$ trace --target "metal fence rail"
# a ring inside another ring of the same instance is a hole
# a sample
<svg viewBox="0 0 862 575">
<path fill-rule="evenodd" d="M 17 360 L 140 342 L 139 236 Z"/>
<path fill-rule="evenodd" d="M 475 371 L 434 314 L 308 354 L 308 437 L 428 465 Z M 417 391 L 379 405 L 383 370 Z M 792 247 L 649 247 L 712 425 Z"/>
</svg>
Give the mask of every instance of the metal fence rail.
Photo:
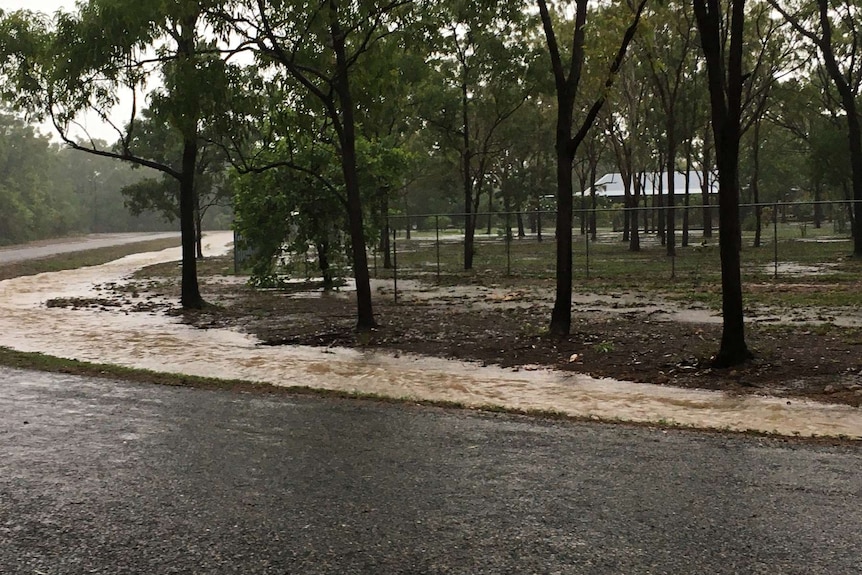
<svg viewBox="0 0 862 575">
<path fill-rule="evenodd" d="M 555 231 L 556 213 L 551 211 L 487 212 L 475 214 L 474 261 L 471 273 L 464 270 L 465 214 L 391 215 L 388 220 L 390 259 L 386 268 L 384 254 L 372 249 L 375 277 L 432 277 L 439 283 L 444 276 L 477 273 L 506 276 L 553 277 L 555 265 Z M 618 207 L 575 210 L 573 220 L 573 268 L 580 278 L 617 277 L 636 283 L 639 278 L 707 281 L 720 275 L 718 252 L 719 232 L 717 206 L 677 205 L 674 209 L 674 250 L 668 253 L 666 228 L 670 212 L 667 206 L 630 208 Z M 748 281 L 831 273 L 842 259 L 853 251 L 849 202 L 782 202 L 740 205 L 743 277 Z M 633 250 L 631 244 L 631 226 L 625 222 L 637 222 L 639 250 Z"/>
</svg>

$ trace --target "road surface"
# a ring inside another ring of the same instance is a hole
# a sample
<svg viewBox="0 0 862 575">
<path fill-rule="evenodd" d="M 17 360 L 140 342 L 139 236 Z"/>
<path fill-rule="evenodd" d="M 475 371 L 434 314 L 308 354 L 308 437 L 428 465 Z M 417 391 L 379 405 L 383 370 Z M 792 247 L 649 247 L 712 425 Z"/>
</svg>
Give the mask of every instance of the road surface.
<svg viewBox="0 0 862 575">
<path fill-rule="evenodd" d="M 824 447 L 783 441 L 613 425 L 545 421 L 515 416 L 283 395 L 260 395 L 144 385 L 0 368 L 0 573 L 7 574 L 407 574 L 732 574 L 858 574 L 862 568 L 862 452 L 852 447 Z"/>
<path fill-rule="evenodd" d="M 139 233 L 91 234 L 83 237 L 62 239 L 47 240 L 21 245 L 11 246 L 0 248 L 0 265 L 13 263 L 21 261 L 48 257 L 60 254 L 146 241 L 176 237 L 179 241 L 179 232 L 147 232 Z"/>
</svg>

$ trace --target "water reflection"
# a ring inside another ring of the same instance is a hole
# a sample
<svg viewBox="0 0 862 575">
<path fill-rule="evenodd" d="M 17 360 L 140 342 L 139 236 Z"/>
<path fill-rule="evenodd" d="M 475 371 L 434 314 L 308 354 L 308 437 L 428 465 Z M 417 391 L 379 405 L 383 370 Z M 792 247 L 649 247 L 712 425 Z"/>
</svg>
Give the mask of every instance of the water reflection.
<svg viewBox="0 0 862 575">
<path fill-rule="evenodd" d="M 57 297 L 95 297 L 94 284 L 122 281 L 140 266 L 180 259 L 179 248 L 132 256 L 99 266 L 0 281 L 0 345 L 24 351 L 41 352 L 68 358 L 193 375 L 243 379 L 281 385 L 299 385 L 327 389 L 367 392 L 396 397 L 453 401 L 473 406 L 497 405 L 521 409 L 554 410 L 572 415 L 634 421 L 670 421 L 684 425 L 741 430 L 751 429 L 789 434 L 862 436 L 862 413 L 859 409 L 777 398 L 729 395 L 715 392 L 630 383 L 548 370 L 510 370 L 448 360 L 347 349 L 326 349 L 297 346 L 271 347 L 257 345 L 255 338 L 225 329 L 200 330 L 183 325 L 171 318 L 151 313 L 125 313 L 119 310 L 47 308 L 43 302 Z M 229 233 L 210 234 L 207 239 L 212 248 L 225 250 L 232 238 Z"/>
</svg>

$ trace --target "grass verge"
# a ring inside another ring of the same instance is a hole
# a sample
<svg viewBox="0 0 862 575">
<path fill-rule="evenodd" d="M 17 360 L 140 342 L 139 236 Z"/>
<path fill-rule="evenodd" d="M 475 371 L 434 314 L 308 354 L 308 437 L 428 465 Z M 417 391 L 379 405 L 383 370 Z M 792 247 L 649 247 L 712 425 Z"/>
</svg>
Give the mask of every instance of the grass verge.
<svg viewBox="0 0 862 575">
<path fill-rule="evenodd" d="M 49 257 L 0 265 L 0 280 L 48 272 L 53 272 L 103 264 L 132 254 L 146 252 L 157 251 L 180 246 L 180 237 L 132 243 L 123 245 L 59 254 Z"/>
</svg>

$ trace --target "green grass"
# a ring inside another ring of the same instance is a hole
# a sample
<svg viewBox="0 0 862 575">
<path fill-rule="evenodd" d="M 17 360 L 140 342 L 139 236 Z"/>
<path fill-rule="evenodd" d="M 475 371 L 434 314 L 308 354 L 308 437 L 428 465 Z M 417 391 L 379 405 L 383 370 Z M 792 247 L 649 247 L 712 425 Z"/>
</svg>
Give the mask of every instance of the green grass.
<svg viewBox="0 0 862 575">
<path fill-rule="evenodd" d="M 778 236 L 778 277 L 774 277 L 775 245 L 771 228 L 764 228 L 762 247 L 752 248 L 753 233 L 745 233 L 742 239 L 741 262 L 746 303 L 773 306 L 819 306 L 862 307 L 862 291 L 856 288 L 862 274 L 862 260 L 851 257 L 852 243 L 847 237 L 827 242 L 810 241 L 816 237 L 833 239 L 831 228 L 806 228 L 804 239 L 797 224 L 781 224 Z M 665 246 L 659 245 L 654 234 L 642 235 L 642 250 L 632 253 L 621 240 L 622 234 L 600 229 L 599 241 L 587 243 L 582 235 L 574 238 L 573 270 L 575 290 L 603 293 L 634 291 L 661 293 L 671 298 L 700 303 L 716 308 L 720 307 L 721 279 L 718 239 L 717 235 L 704 245 L 699 233 L 692 234 L 690 246 L 682 247 L 678 236 L 676 258 L 667 257 Z M 514 239 L 508 244 L 501 235 L 477 234 L 473 270 L 463 271 L 463 243 L 459 240 L 440 241 L 439 247 L 433 237 L 407 240 L 400 237 L 397 242 L 398 277 L 422 279 L 446 285 L 469 284 L 517 284 L 519 280 L 543 280 L 553 286 L 556 262 L 553 230 L 546 230 L 544 241 L 539 242 L 534 238 Z M 393 278 L 393 270 L 384 270 L 380 258 L 372 272 L 372 277 Z M 829 273 L 811 274 L 793 273 L 792 265 L 821 270 Z M 798 289 L 798 284 L 805 284 L 806 289 Z"/>
</svg>

